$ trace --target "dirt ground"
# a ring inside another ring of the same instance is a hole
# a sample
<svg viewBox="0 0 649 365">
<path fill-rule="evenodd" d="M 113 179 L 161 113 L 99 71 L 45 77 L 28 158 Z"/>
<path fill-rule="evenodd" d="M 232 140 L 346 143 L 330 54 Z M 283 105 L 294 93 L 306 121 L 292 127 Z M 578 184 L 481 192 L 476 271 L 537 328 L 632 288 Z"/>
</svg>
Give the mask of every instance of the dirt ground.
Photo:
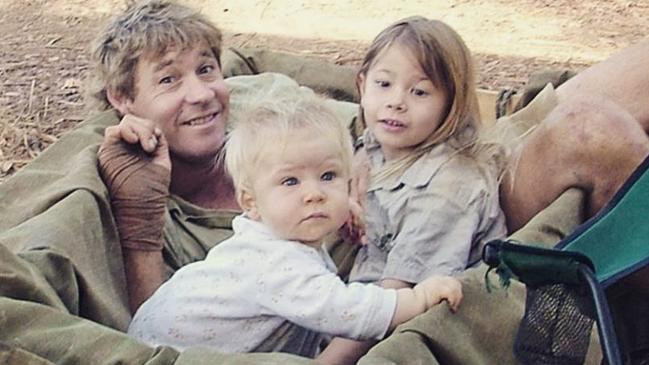
<svg viewBox="0 0 649 365">
<path fill-rule="evenodd" d="M 394 20 L 416 14 L 442 19 L 458 30 L 474 53 L 479 78 L 478 86 L 486 89 L 521 88 L 531 72 L 550 67 L 570 68 L 577 71 L 646 36 L 646 25 L 649 18 L 649 3 L 644 0 L 454 0 L 404 0 L 400 1 L 378 0 L 316 1 L 280 0 L 185 0 L 192 6 L 200 8 L 226 32 L 226 45 L 265 47 L 342 64 L 358 64 L 373 36 Z M 85 89 L 84 81 L 88 71 L 87 46 L 109 17 L 124 7 L 123 0 L 0 0 L 0 182 L 23 166 L 86 116 Z"/>
</svg>

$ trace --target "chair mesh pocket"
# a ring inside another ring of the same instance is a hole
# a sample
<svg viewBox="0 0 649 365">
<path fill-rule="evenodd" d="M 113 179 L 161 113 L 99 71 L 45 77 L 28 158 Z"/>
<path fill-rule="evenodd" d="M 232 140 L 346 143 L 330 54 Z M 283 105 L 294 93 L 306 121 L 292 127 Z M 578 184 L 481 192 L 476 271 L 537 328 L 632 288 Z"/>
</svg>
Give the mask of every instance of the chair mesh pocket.
<svg viewBox="0 0 649 365">
<path fill-rule="evenodd" d="M 543 286 L 533 290 L 528 287 L 525 313 L 518 331 L 514 348 L 514 352 L 519 361 L 527 365 L 575 365 L 584 363 L 589 343 L 593 320 L 582 313 L 579 307 L 581 301 L 573 289 L 561 284 Z"/>
</svg>

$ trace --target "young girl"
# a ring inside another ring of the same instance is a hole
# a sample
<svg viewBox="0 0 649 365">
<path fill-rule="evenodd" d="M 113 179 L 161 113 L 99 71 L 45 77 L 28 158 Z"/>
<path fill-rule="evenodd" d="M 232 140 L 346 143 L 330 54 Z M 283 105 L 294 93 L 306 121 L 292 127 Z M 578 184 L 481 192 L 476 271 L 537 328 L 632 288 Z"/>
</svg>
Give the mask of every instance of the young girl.
<svg viewBox="0 0 649 365">
<path fill-rule="evenodd" d="M 366 243 L 358 252 L 350 276 L 350 281 L 375 283 L 387 288 L 410 287 L 434 275 L 452 275 L 464 270 L 479 258 L 482 245 L 489 240 L 504 237 L 506 230 L 504 216 L 499 206 L 497 159 L 500 149 L 483 147 L 479 142 L 479 113 L 470 53 L 458 34 L 444 22 L 414 16 L 397 22 L 381 32 L 373 41 L 358 73 L 357 84 L 361 99 L 360 117 L 367 127 L 362 137 L 360 154 L 367 157 L 372 177 L 364 200 Z M 354 363 L 371 346 L 371 342 L 361 343 L 335 338 L 320 357 L 334 363 Z"/>
<path fill-rule="evenodd" d="M 482 243 L 492 239 L 504 237 L 506 230 L 504 217 L 499 207 L 497 172 L 492 160 L 482 157 L 490 155 L 477 143 L 479 134 L 478 105 L 475 91 L 473 66 L 469 51 L 458 34 L 443 22 L 418 16 L 399 21 L 381 32 L 372 43 L 358 74 L 357 83 L 361 98 L 361 116 L 367 127 L 362 139 L 363 151 L 369 160 L 371 171 L 371 181 L 364 202 L 368 244 L 359 251 L 351 275 L 351 281 L 378 282 L 387 287 L 411 286 L 432 275 L 451 275 L 462 271 L 479 258 Z"/>
</svg>

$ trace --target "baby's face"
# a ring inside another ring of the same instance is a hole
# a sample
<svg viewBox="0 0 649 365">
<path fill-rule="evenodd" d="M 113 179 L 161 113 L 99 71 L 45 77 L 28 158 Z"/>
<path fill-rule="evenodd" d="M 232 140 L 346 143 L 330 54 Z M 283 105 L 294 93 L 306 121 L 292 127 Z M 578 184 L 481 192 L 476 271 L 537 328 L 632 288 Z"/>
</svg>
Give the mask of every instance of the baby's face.
<svg viewBox="0 0 649 365">
<path fill-rule="evenodd" d="M 343 162 L 340 144 L 308 130 L 295 131 L 287 143 L 279 143 L 275 146 L 266 148 L 259 163 L 257 175 L 253 184 L 254 208 L 247 212 L 249 216 L 264 223 L 280 238 L 299 241 L 308 244 L 318 245 L 320 240 L 330 233 L 340 228 L 349 216 L 349 176 Z"/>
</svg>

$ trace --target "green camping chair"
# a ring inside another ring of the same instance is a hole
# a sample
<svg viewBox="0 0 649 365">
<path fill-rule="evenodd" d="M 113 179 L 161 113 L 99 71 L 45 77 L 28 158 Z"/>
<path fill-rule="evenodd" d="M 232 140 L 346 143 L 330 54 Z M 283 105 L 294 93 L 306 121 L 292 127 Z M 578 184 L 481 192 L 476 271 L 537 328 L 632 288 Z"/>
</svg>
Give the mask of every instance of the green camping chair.
<svg viewBox="0 0 649 365">
<path fill-rule="evenodd" d="M 558 243 L 553 250 L 503 241 L 488 242 L 483 251 L 483 261 L 499 274 L 502 282 L 506 284 L 509 278 L 515 278 L 528 286 L 525 313 L 517 334 L 514 351 L 519 361 L 525 364 L 549 364 L 566 365 L 581 364 L 585 361 L 593 320 L 596 320 L 604 358 L 609 365 L 623 364 L 622 353 L 609 307 L 605 291 L 615 283 L 649 264 L 649 160 L 649 156 L 637 169 L 604 209 L 597 215 L 579 226 L 577 230 Z"/>
</svg>

